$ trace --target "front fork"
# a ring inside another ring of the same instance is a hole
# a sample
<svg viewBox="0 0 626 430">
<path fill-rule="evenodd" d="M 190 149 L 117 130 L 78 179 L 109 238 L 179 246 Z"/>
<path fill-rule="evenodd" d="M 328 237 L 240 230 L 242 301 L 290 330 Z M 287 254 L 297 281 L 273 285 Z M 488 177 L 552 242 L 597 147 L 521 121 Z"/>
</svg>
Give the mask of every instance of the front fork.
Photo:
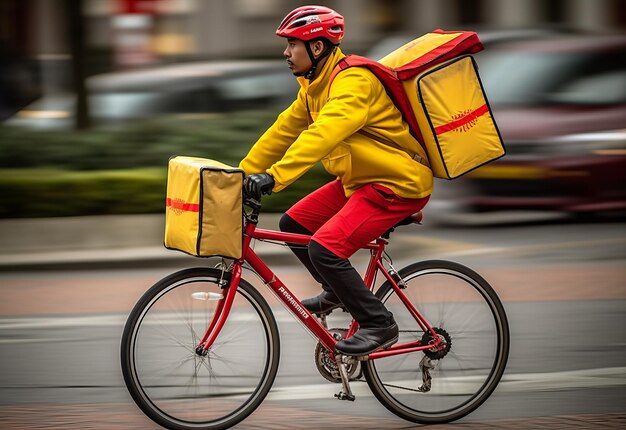
<svg viewBox="0 0 626 430">
<path fill-rule="evenodd" d="M 226 281 L 222 276 L 219 283 L 225 293 L 218 301 L 215 312 L 203 337 L 195 349 L 196 354 L 202 356 L 206 356 L 208 351 L 219 334 L 227 319 L 233 304 L 236 292 L 241 278 L 242 270 L 242 266 L 238 264 L 234 264 L 232 269 L 230 282 Z M 227 273 L 222 267 L 222 275 Z"/>
</svg>

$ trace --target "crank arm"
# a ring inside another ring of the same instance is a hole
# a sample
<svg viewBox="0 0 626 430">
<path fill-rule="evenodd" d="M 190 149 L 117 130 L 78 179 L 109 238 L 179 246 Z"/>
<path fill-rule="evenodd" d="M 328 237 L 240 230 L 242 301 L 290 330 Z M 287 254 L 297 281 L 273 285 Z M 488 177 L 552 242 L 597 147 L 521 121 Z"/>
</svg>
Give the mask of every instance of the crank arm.
<svg viewBox="0 0 626 430">
<path fill-rule="evenodd" d="M 339 371 L 341 379 L 342 385 L 342 390 L 334 396 L 340 400 L 345 400 L 354 401 L 355 397 L 352 393 L 350 388 L 348 375 L 346 370 L 345 365 L 342 360 L 343 356 L 339 354 L 335 354 L 335 358 Z"/>
</svg>

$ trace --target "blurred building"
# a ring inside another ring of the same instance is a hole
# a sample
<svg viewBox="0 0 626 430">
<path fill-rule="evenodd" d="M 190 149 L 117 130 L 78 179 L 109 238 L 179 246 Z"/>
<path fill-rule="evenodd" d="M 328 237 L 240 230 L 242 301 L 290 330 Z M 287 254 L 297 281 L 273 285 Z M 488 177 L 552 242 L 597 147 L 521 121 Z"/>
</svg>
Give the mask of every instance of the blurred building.
<svg viewBox="0 0 626 430">
<path fill-rule="evenodd" d="M 283 43 L 274 36 L 274 29 L 287 11 L 304 3 L 284 0 L 1 0 L 0 8 L 0 120 L 42 94 L 71 89 L 75 82 L 71 79 L 78 71 L 86 76 L 109 71 L 196 59 L 280 58 Z M 371 45 L 390 33 L 421 34 L 436 28 L 469 30 L 477 28 L 502 29 L 556 26 L 591 32 L 626 32 L 626 2 L 621 0 L 330 0 L 323 3 L 341 12 L 346 18 L 348 30 L 344 45 L 347 51 L 364 54 Z M 76 22 L 76 10 L 80 11 L 81 32 L 67 31 Z M 78 52 L 81 57 L 80 64 L 72 64 L 72 52 Z"/>
</svg>

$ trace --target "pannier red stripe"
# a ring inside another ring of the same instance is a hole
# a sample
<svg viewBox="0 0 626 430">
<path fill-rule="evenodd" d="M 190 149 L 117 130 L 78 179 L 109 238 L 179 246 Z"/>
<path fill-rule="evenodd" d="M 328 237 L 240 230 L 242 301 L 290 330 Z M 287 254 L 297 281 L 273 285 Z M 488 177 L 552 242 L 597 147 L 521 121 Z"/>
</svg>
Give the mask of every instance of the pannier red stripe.
<svg viewBox="0 0 626 430">
<path fill-rule="evenodd" d="M 489 112 L 488 107 L 486 103 L 463 117 L 449 123 L 439 126 L 435 128 L 435 134 L 439 135 L 444 133 L 458 128 L 473 121 L 488 112 Z"/>
<path fill-rule="evenodd" d="M 166 206 L 178 210 L 194 212 L 198 212 L 199 210 L 199 204 L 187 203 L 180 201 L 170 199 L 172 198 L 167 198 L 166 201 Z"/>
</svg>

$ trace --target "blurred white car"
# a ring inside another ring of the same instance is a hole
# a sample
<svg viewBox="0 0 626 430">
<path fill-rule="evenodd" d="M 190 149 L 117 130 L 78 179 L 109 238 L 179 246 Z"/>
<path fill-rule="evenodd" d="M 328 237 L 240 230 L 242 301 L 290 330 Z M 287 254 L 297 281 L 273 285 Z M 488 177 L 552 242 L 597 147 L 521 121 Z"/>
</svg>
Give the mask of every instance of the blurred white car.
<svg viewBox="0 0 626 430">
<path fill-rule="evenodd" d="M 197 62 L 171 65 L 139 70 L 109 73 L 90 77 L 87 82 L 90 115 L 94 124 L 110 124 L 162 115 L 197 115 L 251 109 L 266 109 L 272 107 L 286 107 L 294 98 L 298 88 L 297 83 L 284 61 L 230 61 L 226 62 Z M 5 122 L 12 125 L 48 128 L 72 128 L 76 97 L 72 94 L 62 93 L 48 95 L 30 104 Z"/>
<path fill-rule="evenodd" d="M 496 43 L 505 42 L 516 40 L 528 40 L 536 38 L 544 37 L 551 34 L 555 34 L 555 30 L 547 29 L 526 29 L 504 30 L 491 30 L 477 31 L 480 41 L 487 47 Z M 420 36 L 419 34 L 409 34 L 403 33 L 401 34 L 393 34 L 383 38 L 368 51 L 365 56 L 371 59 L 378 60 L 400 47 Z"/>
</svg>

